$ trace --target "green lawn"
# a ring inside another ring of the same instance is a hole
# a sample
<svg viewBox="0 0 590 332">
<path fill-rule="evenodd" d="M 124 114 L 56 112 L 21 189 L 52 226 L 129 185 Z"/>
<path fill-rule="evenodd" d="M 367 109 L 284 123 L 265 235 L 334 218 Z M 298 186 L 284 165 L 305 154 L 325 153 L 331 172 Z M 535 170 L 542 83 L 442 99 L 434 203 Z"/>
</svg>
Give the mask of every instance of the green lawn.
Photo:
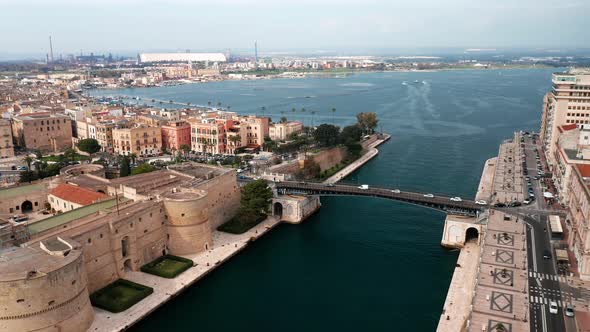
<svg viewBox="0 0 590 332">
<path fill-rule="evenodd" d="M 140 270 L 143 272 L 159 276 L 165 278 L 174 278 L 188 269 L 193 266 L 193 261 L 189 259 L 184 258 L 171 255 L 162 256 L 151 262 L 142 266 Z"/>
<path fill-rule="evenodd" d="M 240 216 L 237 216 L 231 219 L 227 222 L 218 227 L 217 230 L 220 231 L 233 234 L 242 234 L 244 233 L 261 222 L 266 219 L 267 215 L 263 214 L 255 218 L 240 218 Z"/>
<path fill-rule="evenodd" d="M 92 305 L 111 312 L 116 313 L 124 311 L 131 307 L 146 297 L 153 293 L 153 288 L 139 284 L 123 279 L 119 279 L 114 282 L 99 290 L 90 295 L 90 298 Z"/>
<path fill-rule="evenodd" d="M 71 161 L 71 160 L 67 158 L 62 154 L 63 155 L 52 155 L 44 156 L 40 159 L 43 161 L 60 162 L 64 162 Z M 74 158 L 75 161 L 85 161 L 90 159 L 90 157 L 76 153 L 75 157 Z"/>
</svg>

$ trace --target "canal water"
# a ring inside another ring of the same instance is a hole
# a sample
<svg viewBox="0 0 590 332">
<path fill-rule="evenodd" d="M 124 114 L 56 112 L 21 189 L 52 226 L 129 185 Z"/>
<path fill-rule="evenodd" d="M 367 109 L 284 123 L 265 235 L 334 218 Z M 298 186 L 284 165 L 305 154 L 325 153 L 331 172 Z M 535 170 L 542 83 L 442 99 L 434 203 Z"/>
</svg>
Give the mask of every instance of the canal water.
<svg viewBox="0 0 590 332">
<path fill-rule="evenodd" d="M 322 209 L 301 225 L 281 225 L 134 327 L 133 331 L 182 331 L 187 330 L 226 331 L 432 331 L 436 328 L 458 253 L 440 247 L 444 214 L 431 210 L 373 198 L 334 197 L 322 199 Z M 550 87 L 551 69 L 529 70 L 485 70 L 406 73 L 370 73 L 333 77 L 275 80 L 235 81 L 143 89 L 102 90 L 94 95 L 125 95 L 187 102 L 203 105 L 221 103 L 240 113 L 264 114 L 277 120 L 282 116 L 317 124 L 325 122 L 347 125 L 355 122 L 355 114 L 364 111 L 377 112 L 383 132 L 392 133 L 392 139 L 380 147 L 381 154 L 345 180 L 360 184 L 377 184 L 405 189 L 469 197 L 474 196 L 485 160 L 497 154 L 498 144 L 518 129 L 538 130 L 542 105 L 542 96 Z"/>
</svg>

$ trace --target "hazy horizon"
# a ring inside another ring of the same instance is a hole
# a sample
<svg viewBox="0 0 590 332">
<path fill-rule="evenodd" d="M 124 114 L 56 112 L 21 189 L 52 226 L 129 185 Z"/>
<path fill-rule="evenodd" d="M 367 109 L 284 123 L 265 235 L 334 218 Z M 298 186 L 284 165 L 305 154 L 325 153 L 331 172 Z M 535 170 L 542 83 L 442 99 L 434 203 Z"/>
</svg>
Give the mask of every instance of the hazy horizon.
<svg viewBox="0 0 590 332">
<path fill-rule="evenodd" d="M 378 0 L 302 0 L 298 1 L 242 0 L 193 1 L 185 0 L 83 0 L 3 0 L 0 43 L 0 57 L 40 57 L 49 52 L 48 36 L 52 34 L 54 54 L 107 53 L 130 55 L 138 52 L 155 51 L 225 51 L 229 49 L 234 53 L 248 53 L 256 39 L 261 55 L 273 52 L 321 51 L 338 52 L 395 52 L 406 54 L 423 50 L 480 48 L 517 49 L 552 49 L 559 50 L 588 47 L 587 33 L 590 23 L 584 16 L 590 9 L 590 2 L 581 0 L 563 0 L 559 2 L 544 0 L 521 0 L 516 4 L 508 0 L 487 1 L 451 0 L 442 2 L 435 0 L 416 0 L 409 2 Z"/>
</svg>

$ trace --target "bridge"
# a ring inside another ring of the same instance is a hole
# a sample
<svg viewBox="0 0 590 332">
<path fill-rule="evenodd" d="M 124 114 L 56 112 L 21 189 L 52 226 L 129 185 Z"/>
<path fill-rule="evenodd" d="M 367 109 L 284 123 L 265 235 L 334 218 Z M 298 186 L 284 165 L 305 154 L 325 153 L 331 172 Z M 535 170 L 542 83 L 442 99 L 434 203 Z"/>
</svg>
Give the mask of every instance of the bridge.
<svg viewBox="0 0 590 332">
<path fill-rule="evenodd" d="M 430 196 L 423 193 L 411 192 L 385 188 L 375 187 L 364 188 L 351 185 L 315 183 L 286 181 L 274 183 L 276 189 L 279 194 L 285 195 L 289 194 L 331 196 L 363 196 L 383 198 L 398 201 L 442 211 L 446 213 L 464 215 L 474 216 L 489 206 L 486 205 L 480 205 L 471 200 L 452 201 L 450 197 L 438 195 Z"/>
</svg>

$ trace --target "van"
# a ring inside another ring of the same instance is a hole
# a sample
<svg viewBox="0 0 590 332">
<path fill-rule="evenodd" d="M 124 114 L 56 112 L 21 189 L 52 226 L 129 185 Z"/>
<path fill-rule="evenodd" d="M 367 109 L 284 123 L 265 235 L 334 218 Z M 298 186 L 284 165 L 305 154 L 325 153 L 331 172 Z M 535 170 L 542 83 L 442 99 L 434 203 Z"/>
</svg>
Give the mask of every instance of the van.
<svg viewBox="0 0 590 332">
<path fill-rule="evenodd" d="M 362 185 L 358 187 L 358 188 L 362 190 L 367 190 L 369 189 L 369 185 L 365 184 Z"/>
</svg>

